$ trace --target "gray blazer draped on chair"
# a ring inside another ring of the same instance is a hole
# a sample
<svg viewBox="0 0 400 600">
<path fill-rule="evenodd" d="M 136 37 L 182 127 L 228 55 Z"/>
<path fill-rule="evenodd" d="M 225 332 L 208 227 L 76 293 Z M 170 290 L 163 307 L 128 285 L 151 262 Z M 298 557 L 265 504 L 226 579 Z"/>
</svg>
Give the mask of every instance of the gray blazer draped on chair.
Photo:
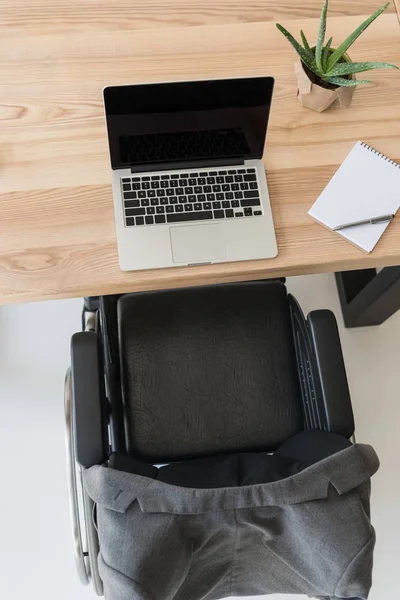
<svg viewBox="0 0 400 600">
<path fill-rule="evenodd" d="M 94 466 L 84 472 L 84 483 L 88 493 L 97 504 L 97 519 L 100 544 L 99 567 L 104 584 L 106 600 L 217 600 L 230 596 L 246 596 L 277 593 L 305 594 L 325 598 L 367 598 L 371 583 L 372 559 L 375 537 L 369 514 L 370 477 L 378 470 L 379 461 L 371 446 L 356 443 L 283 480 L 238 487 L 195 489 L 172 485 L 153 479 L 100 466 Z"/>
</svg>

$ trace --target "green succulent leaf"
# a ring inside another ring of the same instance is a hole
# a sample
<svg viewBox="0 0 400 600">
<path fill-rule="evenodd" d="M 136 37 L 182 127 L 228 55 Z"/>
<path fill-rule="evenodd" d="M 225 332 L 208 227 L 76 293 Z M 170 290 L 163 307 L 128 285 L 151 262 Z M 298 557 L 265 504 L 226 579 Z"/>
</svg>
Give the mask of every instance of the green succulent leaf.
<svg viewBox="0 0 400 600">
<path fill-rule="evenodd" d="M 331 37 L 323 49 L 322 58 L 322 67 L 324 72 L 326 72 L 327 67 L 327 63 L 329 55 L 330 48 L 333 40 L 333 38 Z"/>
<path fill-rule="evenodd" d="M 300 32 L 304 48 L 308 51 L 311 52 L 311 49 L 307 39 L 303 31 L 301 30 Z"/>
<path fill-rule="evenodd" d="M 393 68 L 398 69 L 398 66 L 383 62 L 350 62 L 348 63 L 344 63 L 336 64 L 335 67 L 330 70 L 326 73 L 329 76 L 341 76 L 350 74 L 357 73 L 379 68 Z"/>
<path fill-rule="evenodd" d="M 317 69 L 314 57 L 311 51 L 309 51 L 302 47 L 292 35 L 280 24 L 276 24 L 279 31 L 286 37 L 293 47 L 304 63 L 310 70 L 314 71 Z"/>
<path fill-rule="evenodd" d="M 323 72 L 322 59 L 322 49 L 325 37 L 326 27 L 326 18 L 328 6 L 328 0 L 325 0 L 321 13 L 319 30 L 315 53 L 315 58 L 317 66 L 320 72 Z"/>
<path fill-rule="evenodd" d="M 388 2 L 379 9 L 368 18 L 357 28 L 354 31 L 351 35 L 346 38 L 330 56 L 328 60 L 328 66 L 327 64 L 328 71 L 333 68 L 333 67 L 340 59 L 344 55 L 348 49 L 355 41 L 376 18 L 389 6 L 390 2 Z"/>
<path fill-rule="evenodd" d="M 323 80 L 327 82 L 338 86 L 349 87 L 372 83 L 372 81 L 367 80 L 347 79 L 340 77 L 324 77 Z"/>
</svg>

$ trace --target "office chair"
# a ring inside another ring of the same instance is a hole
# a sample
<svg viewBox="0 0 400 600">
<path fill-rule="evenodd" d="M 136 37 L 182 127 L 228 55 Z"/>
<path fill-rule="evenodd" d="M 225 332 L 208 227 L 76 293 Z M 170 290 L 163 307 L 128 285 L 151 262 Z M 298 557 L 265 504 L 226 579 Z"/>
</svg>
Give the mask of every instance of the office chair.
<svg viewBox="0 0 400 600">
<path fill-rule="evenodd" d="M 173 463 L 191 465 L 190 461 L 239 453 L 272 453 L 284 442 L 301 431 L 313 429 L 340 434 L 349 440 L 354 432 L 354 420 L 336 320 L 332 312 L 325 310 L 313 311 L 305 318 L 295 298 L 288 294 L 283 279 L 88 298 L 84 301 L 81 332 L 74 334 L 71 343 L 71 366 L 67 372 L 65 383 L 66 438 L 68 475 L 75 556 L 79 577 L 85 585 L 91 580 L 97 595 L 103 595 L 103 586 L 97 564 L 99 544 L 96 526 L 96 505 L 82 486 L 82 472 L 94 465 L 108 465 L 129 471 L 129 458 L 150 465 Z"/>
</svg>

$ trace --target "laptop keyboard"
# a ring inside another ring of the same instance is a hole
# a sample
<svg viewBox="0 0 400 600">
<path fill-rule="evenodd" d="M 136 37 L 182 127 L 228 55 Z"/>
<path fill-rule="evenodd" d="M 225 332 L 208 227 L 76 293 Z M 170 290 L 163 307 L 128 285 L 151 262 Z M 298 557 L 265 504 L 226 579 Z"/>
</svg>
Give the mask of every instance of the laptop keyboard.
<svg viewBox="0 0 400 600">
<path fill-rule="evenodd" d="M 178 173 L 159 175 L 135 175 L 121 180 L 126 227 L 219 219 L 226 219 L 259 216 L 263 214 L 256 172 L 256 168 L 239 168 L 233 169 Z"/>
</svg>

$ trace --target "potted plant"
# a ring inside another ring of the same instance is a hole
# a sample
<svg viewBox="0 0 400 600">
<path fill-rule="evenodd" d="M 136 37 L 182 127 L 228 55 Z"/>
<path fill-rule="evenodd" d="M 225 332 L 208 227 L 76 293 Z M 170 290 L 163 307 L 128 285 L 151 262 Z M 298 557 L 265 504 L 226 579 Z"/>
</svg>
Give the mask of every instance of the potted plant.
<svg viewBox="0 0 400 600">
<path fill-rule="evenodd" d="M 389 1 L 368 18 L 336 48 L 332 47 L 332 36 L 325 44 L 326 20 L 328 5 L 328 0 L 325 0 L 321 14 L 318 38 L 315 47 L 310 45 L 303 31 L 300 32 L 303 46 L 281 25 L 277 23 L 277 27 L 289 41 L 301 59 L 294 65 L 298 84 L 298 98 L 303 106 L 321 112 L 326 109 L 338 98 L 342 107 L 349 107 L 356 86 L 373 82 L 366 80 L 357 80 L 354 74 L 378 68 L 399 68 L 394 65 L 382 62 L 352 62 L 347 54 L 348 49 L 365 30 L 388 6 Z"/>
</svg>

